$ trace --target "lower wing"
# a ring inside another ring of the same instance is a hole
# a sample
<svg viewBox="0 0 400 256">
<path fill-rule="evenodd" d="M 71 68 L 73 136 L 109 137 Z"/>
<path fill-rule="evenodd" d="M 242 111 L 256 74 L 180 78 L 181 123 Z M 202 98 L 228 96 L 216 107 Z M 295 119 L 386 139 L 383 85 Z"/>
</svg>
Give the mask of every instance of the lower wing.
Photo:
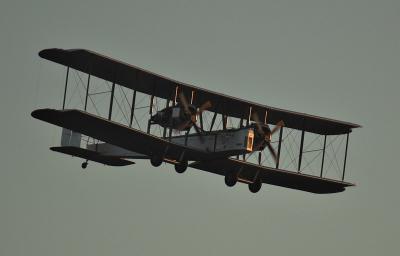
<svg viewBox="0 0 400 256">
<path fill-rule="evenodd" d="M 212 154 L 169 142 L 168 140 L 138 130 L 91 114 L 80 110 L 66 110 L 40 109 L 32 112 L 33 117 L 43 121 L 81 133 L 93 138 L 115 145 L 128 150 L 150 156 L 157 155 L 162 156 L 167 159 L 179 159 L 183 157 L 188 160 L 195 161 L 203 161 L 215 156 Z"/>
<path fill-rule="evenodd" d="M 264 183 L 308 192 L 321 194 L 343 192 L 347 186 L 354 186 L 354 184 L 346 182 L 323 178 L 291 171 L 282 170 L 259 165 L 235 159 L 228 158 L 217 160 L 195 162 L 189 165 L 190 167 L 217 174 L 224 175 L 228 174 L 230 172 L 237 172 L 239 181 L 249 183 L 254 182 L 258 177 Z"/>
</svg>

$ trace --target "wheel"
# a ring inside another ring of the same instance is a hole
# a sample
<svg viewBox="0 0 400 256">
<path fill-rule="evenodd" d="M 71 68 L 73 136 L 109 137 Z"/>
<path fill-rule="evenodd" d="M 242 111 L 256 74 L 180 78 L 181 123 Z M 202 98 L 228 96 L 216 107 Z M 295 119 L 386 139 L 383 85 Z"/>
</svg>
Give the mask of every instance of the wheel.
<svg viewBox="0 0 400 256">
<path fill-rule="evenodd" d="M 258 180 L 253 183 L 250 183 L 249 185 L 249 189 L 252 193 L 256 193 L 260 190 L 262 185 L 261 180 L 258 179 Z"/>
<path fill-rule="evenodd" d="M 82 169 L 86 169 L 88 165 L 88 162 L 83 162 L 81 165 Z"/>
<path fill-rule="evenodd" d="M 160 157 L 156 155 L 153 155 L 150 159 L 150 161 L 152 165 L 152 166 L 157 167 L 161 165 L 163 161 L 164 160 Z"/>
<path fill-rule="evenodd" d="M 229 187 L 233 187 L 237 182 L 237 172 L 228 172 L 225 176 L 225 184 Z"/>
<path fill-rule="evenodd" d="M 174 165 L 176 166 L 174 166 L 177 173 L 182 173 L 186 171 L 188 164 L 188 162 L 187 161 L 184 161 L 180 162 L 176 164 Z"/>
</svg>

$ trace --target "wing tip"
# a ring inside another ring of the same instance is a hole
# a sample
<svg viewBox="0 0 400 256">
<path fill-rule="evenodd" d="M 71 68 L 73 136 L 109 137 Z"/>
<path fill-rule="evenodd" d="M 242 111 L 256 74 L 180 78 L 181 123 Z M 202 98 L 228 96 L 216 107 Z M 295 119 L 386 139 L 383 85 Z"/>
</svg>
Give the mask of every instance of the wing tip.
<svg viewBox="0 0 400 256">
<path fill-rule="evenodd" d="M 51 115 L 54 115 L 57 111 L 57 110 L 46 108 L 42 109 L 37 109 L 31 112 L 31 116 L 36 119 L 43 120 L 43 118 L 47 117 Z"/>
<path fill-rule="evenodd" d="M 88 50 L 83 48 L 64 49 L 60 48 L 45 48 L 47 49 L 40 50 L 38 53 L 39 57 L 50 60 L 52 60 L 57 56 L 61 55 L 62 54 L 70 53 L 82 51 L 87 52 L 92 52 Z"/>
</svg>

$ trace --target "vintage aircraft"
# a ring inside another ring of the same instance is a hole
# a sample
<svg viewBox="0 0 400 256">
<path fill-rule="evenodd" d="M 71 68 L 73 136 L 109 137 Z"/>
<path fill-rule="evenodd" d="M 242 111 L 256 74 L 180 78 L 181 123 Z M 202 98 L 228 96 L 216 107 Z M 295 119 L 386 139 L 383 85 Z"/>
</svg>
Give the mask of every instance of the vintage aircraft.
<svg viewBox="0 0 400 256">
<path fill-rule="evenodd" d="M 62 127 L 61 146 L 50 148 L 54 151 L 86 159 L 81 168 L 87 168 L 88 160 L 112 166 L 122 166 L 134 164 L 130 159 L 149 159 L 153 166 L 160 166 L 163 162 L 173 164 L 177 173 L 183 173 L 189 167 L 225 176 L 225 184 L 230 187 L 239 182 L 248 184 L 250 191 L 254 193 L 259 191 L 263 183 L 315 193 L 332 193 L 344 191 L 346 187 L 355 185 L 344 181 L 349 135 L 352 130 L 361 126 L 355 124 L 266 106 L 217 93 L 170 79 L 88 50 L 80 49 L 46 49 L 39 52 L 40 57 L 66 66 L 66 76 L 62 109 L 39 109 L 32 112 L 34 118 Z M 100 113 L 94 101 L 94 96 L 110 94 L 105 115 Z M 77 98 L 76 91 L 82 87 L 85 95 L 81 99 L 82 107 L 66 108 L 73 98 Z M 341 137 L 340 148 L 345 144 L 345 150 L 340 150 L 343 161 L 340 165 L 338 159 L 340 154 L 334 150 L 334 145 Z M 107 91 L 93 92 L 99 86 L 92 81 L 97 79 L 106 87 Z M 329 177 L 328 171 L 333 168 L 339 169 L 339 178 Z M 68 90 L 72 71 L 75 76 L 76 88 Z M 139 93 L 144 99 L 149 98 L 149 105 L 139 106 Z M 115 105 L 118 109 L 125 121 L 117 120 Z M 317 166 L 312 173 L 307 173 L 315 161 Z M 308 139 L 310 146 L 318 144 L 316 149 L 311 149 L 305 144 Z M 316 154 L 309 160 L 304 155 L 312 153 Z M 82 82 L 82 74 L 87 76 L 87 83 Z M 327 157 L 333 158 L 324 166 Z M 220 115 L 220 123 L 217 127 L 217 119 Z M 132 96 L 130 101 L 125 90 Z M 118 102 L 117 91 L 121 95 Z M 165 105 L 159 107 L 161 100 Z M 228 121 L 232 124 L 237 123 L 228 127 Z M 140 120 L 140 115 L 146 121 Z"/>
</svg>

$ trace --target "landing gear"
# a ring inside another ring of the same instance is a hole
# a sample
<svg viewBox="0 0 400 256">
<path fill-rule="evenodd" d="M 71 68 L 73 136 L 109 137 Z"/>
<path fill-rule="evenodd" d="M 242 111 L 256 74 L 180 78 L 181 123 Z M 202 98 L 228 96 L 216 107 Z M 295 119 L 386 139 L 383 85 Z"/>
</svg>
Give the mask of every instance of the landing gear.
<svg viewBox="0 0 400 256">
<path fill-rule="evenodd" d="M 81 164 L 82 169 L 86 169 L 88 165 L 88 161 L 84 162 Z"/>
<path fill-rule="evenodd" d="M 225 183 L 228 187 L 232 187 L 236 184 L 238 179 L 237 178 L 237 172 L 233 171 L 235 172 L 227 172 L 225 176 Z"/>
<path fill-rule="evenodd" d="M 163 160 L 160 156 L 156 155 L 153 155 L 150 159 L 150 161 L 152 165 L 152 166 L 157 167 L 161 165 L 163 161 Z"/>
<path fill-rule="evenodd" d="M 252 193 L 256 193 L 261 189 L 262 183 L 260 179 L 258 179 L 254 182 L 249 184 L 248 187 L 249 185 L 249 189 Z"/>
<path fill-rule="evenodd" d="M 188 166 L 188 164 L 187 160 L 183 160 L 183 161 L 176 163 L 175 166 L 174 166 L 177 173 L 181 173 L 185 172 Z"/>
</svg>

